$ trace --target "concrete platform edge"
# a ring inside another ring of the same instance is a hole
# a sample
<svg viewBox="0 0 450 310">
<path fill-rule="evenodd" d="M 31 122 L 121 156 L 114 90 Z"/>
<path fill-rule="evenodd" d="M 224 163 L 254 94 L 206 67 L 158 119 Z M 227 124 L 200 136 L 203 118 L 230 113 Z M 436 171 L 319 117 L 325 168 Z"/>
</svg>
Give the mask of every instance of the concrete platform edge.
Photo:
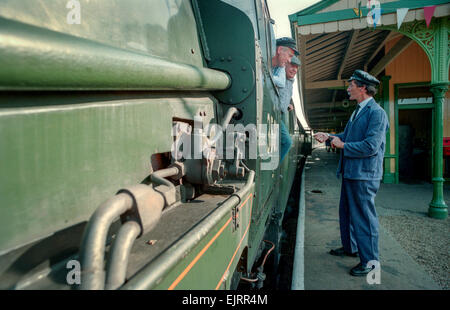
<svg viewBox="0 0 450 310">
<path fill-rule="evenodd" d="M 296 242 L 295 249 L 294 260 L 294 264 L 292 278 L 292 283 L 291 290 L 305 290 L 304 281 L 304 243 L 305 221 L 305 174 L 306 172 L 304 168 L 301 178 L 299 210 L 299 214 L 297 224 Z"/>
</svg>

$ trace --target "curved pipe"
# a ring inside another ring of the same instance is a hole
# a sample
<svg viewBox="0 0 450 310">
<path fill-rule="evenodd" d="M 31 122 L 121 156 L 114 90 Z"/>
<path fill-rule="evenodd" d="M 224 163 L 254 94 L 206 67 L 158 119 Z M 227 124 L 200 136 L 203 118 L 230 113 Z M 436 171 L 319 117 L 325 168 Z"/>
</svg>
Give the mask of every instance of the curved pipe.
<svg viewBox="0 0 450 310">
<path fill-rule="evenodd" d="M 134 242 L 141 232 L 141 227 L 136 221 L 129 221 L 123 224 L 118 233 L 111 250 L 110 259 L 108 263 L 106 283 L 105 289 L 110 290 L 114 290 L 120 287 L 126 281 L 126 274 L 130 252 Z"/>
<path fill-rule="evenodd" d="M 241 276 L 240 279 L 251 283 L 255 283 L 259 281 L 256 277 L 256 279 L 252 279 L 244 277 Z"/>
<path fill-rule="evenodd" d="M 237 114 L 239 114 L 239 110 L 237 108 L 233 107 L 229 108 L 231 109 L 228 109 L 226 114 L 223 120 L 221 125 L 223 130 L 226 130 L 226 128 L 230 122 L 233 117 Z"/>
<path fill-rule="evenodd" d="M 132 208 L 133 202 L 132 198 L 126 194 L 118 194 L 105 202 L 97 209 L 91 217 L 88 223 L 84 233 L 80 249 L 80 258 L 82 270 L 81 275 L 81 282 L 80 289 L 99 290 L 103 289 L 105 282 L 104 257 L 107 235 L 110 226 L 115 219 L 127 211 Z"/>
<path fill-rule="evenodd" d="M 167 177 L 178 175 L 179 171 L 177 167 L 172 167 L 170 168 L 162 169 L 155 172 L 151 174 L 151 182 L 156 184 L 159 185 L 165 185 L 171 188 L 175 188 L 175 185 L 171 182 L 170 181 L 165 179 Z"/>
<path fill-rule="evenodd" d="M 228 109 L 226 114 L 222 122 L 221 127 L 222 130 L 217 133 L 214 137 L 214 138 L 210 140 L 210 145 L 212 145 L 216 143 L 223 135 L 223 132 L 226 131 L 227 128 L 232 118 L 240 113 L 238 109 L 234 107 L 230 107 L 232 108 Z"/>
<path fill-rule="evenodd" d="M 272 242 L 268 240 L 263 240 L 264 242 L 269 243 L 272 245 L 271 249 L 269 250 L 268 251 L 265 256 L 261 265 L 260 268 L 263 268 L 267 258 L 272 251 L 274 250 L 275 246 L 276 245 Z"/>
<path fill-rule="evenodd" d="M 263 240 L 264 242 L 269 243 L 272 245 L 271 249 L 267 252 L 260 266 L 257 268 L 259 273 L 262 273 L 263 271 L 266 260 L 270 253 L 274 250 L 275 246 L 276 245 L 272 242 L 268 240 Z M 257 278 L 250 279 L 252 278 L 248 278 L 241 276 L 240 279 L 248 282 L 255 283 L 259 281 L 261 281 L 262 280 L 257 277 Z"/>
<path fill-rule="evenodd" d="M 251 170 L 248 175 L 246 183 L 239 191 L 229 197 L 210 215 L 186 234 L 157 258 L 145 267 L 122 287 L 124 289 L 149 289 L 155 286 L 158 281 L 177 264 L 186 257 L 186 253 L 189 253 L 225 216 L 229 215 L 231 210 L 240 203 L 249 192 L 254 184 L 254 180 L 255 172 Z"/>
</svg>

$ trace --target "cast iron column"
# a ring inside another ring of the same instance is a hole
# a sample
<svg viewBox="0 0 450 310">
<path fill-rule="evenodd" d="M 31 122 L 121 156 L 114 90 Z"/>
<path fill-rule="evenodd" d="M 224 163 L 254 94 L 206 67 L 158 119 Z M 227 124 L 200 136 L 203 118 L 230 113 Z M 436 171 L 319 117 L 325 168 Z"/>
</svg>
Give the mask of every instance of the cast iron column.
<svg viewBox="0 0 450 310">
<path fill-rule="evenodd" d="M 390 128 L 386 132 L 386 139 L 384 160 L 384 164 L 383 183 L 395 183 L 395 180 L 391 172 L 391 160 L 392 156 L 390 153 Z M 382 100 L 381 105 L 385 111 L 388 119 L 388 123 L 390 124 L 390 89 L 389 82 L 392 76 L 381 76 L 382 90 Z"/>
<path fill-rule="evenodd" d="M 433 218 L 439 219 L 443 219 L 447 218 L 448 214 L 447 206 L 444 200 L 443 189 L 444 178 L 443 177 L 443 105 L 448 87 L 448 83 L 440 83 L 438 84 L 432 84 L 430 89 L 433 94 L 433 100 L 435 107 L 435 114 L 434 147 L 434 167 L 432 183 L 433 181 L 433 198 L 429 205 L 428 215 Z"/>
</svg>

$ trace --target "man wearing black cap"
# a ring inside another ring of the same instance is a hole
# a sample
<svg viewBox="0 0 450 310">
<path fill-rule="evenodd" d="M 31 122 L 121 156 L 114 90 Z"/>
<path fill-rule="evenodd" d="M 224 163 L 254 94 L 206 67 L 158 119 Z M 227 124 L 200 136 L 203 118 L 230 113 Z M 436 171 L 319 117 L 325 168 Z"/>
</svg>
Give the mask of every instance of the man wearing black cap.
<svg viewBox="0 0 450 310">
<path fill-rule="evenodd" d="M 300 60 L 295 56 L 291 57 L 291 61 L 286 64 L 286 81 L 284 87 L 279 87 L 280 101 L 280 109 L 282 114 L 288 113 L 289 111 L 293 110 L 293 105 L 291 104 L 293 91 L 293 86 L 294 80 L 298 70 L 300 64 Z M 280 129 L 280 163 L 282 163 L 286 155 L 289 151 L 291 147 L 293 142 L 286 126 L 284 123 L 282 118 L 279 123 Z"/>
<path fill-rule="evenodd" d="M 285 81 L 291 76 L 286 71 L 286 66 L 290 64 L 295 55 L 299 55 L 295 42 L 292 38 L 283 37 L 276 40 L 276 49 L 274 57 L 272 59 L 272 64 L 273 80 L 280 92 L 280 105 L 279 107 L 283 113 L 285 102 L 290 101 L 292 93 L 292 87 L 289 87 L 289 81 Z M 292 145 L 292 140 L 286 127 L 281 120 L 280 124 L 280 164 Z M 290 95 L 288 94 L 290 90 Z"/>
<path fill-rule="evenodd" d="M 272 59 L 272 69 L 274 82 L 277 87 L 284 87 L 286 80 L 286 74 L 285 67 L 287 63 L 291 61 L 291 58 L 295 55 L 299 55 L 299 52 L 297 51 L 295 41 L 291 38 L 283 37 L 276 40 L 276 49 L 274 57 Z"/>
<path fill-rule="evenodd" d="M 337 173 L 338 178 L 342 173 L 342 183 L 339 212 L 341 239 L 343 247 L 330 251 L 330 254 L 337 256 L 345 256 L 360 257 L 360 263 L 350 270 L 352 276 L 363 276 L 368 274 L 379 261 L 378 246 L 378 229 L 379 225 L 375 208 L 375 197 L 382 179 L 386 132 L 389 127 L 386 112 L 372 99 L 376 92 L 376 86 L 380 83 L 375 77 L 361 70 L 356 70 L 349 80 L 350 84 L 347 91 L 351 100 L 356 100 L 358 105 L 347 124 L 343 133 L 332 135 L 320 132 L 314 135 L 315 139 L 320 142 L 332 139 L 331 144 L 337 148 L 341 149 L 340 158 Z"/>
</svg>

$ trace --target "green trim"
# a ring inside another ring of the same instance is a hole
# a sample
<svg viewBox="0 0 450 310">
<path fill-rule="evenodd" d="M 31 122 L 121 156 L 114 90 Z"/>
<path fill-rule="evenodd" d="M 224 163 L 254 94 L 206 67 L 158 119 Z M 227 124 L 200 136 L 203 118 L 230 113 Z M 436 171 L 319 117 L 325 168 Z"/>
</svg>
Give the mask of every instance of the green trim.
<svg viewBox="0 0 450 310">
<path fill-rule="evenodd" d="M 450 54 L 448 51 L 449 47 L 449 40 L 450 24 L 448 16 L 446 17 L 435 20 L 435 25 L 432 26 L 435 28 L 434 38 L 435 42 L 434 48 L 432 68 L 432 84 L 449 84 L 449 75 L 448 58 Z"/>
<path fill-rule="evenodd" d="M 448 42 L 449 42 L 448 35 L 450 24 L 448 16 L 446 17 L 432 19 L 431 24 L 428 28 L 424 20 L 411 22 L 407 23 L 403 23 L 399 30 L 395 25 L 379 26 L 379 30 L 389 30 L 398 32 L 414 40 L 425 52 L 428 57 L 430 63 L 432 78 L 431 77 L 432 84 L 448 83 L 450 56 Z"/>
<path fill-rule="evenodd" d="M 430 217 L 438 219 L 445 219 L 448 215 L 448 208 L 445 202 L 444 198 L 443 185 L 444 181 L 443 174 L 443 147 L 442 143 L 443 139 L 443 107 L 445 99 L 445 94 L 448 90 L 448 81 L 444 83 L 432 83 L 430 91 L 433 93 L 433 100 L 435 108 L 432 119 L 436 121 L 433 124 L 433 131 L 434 145 L 433 149 L 435 157 L 433 156 L 434 167 L 432 176 L 433 188 L 433 195 L 432 200 L 429 205 L 428 214 Z"/>
<path fill-rule="evenodd" d="M 395 175 L 394 173 L 385 173 L 383 176 L 383 180 L 381 181 L 385 184 L 396 184 L 396 180 Z"/>
<path fill-rule="evenodd" d="M 425 86 L 431 87 L 431 82 L 413 82 L 409 83 L 398 83 L 394 85 L 400 88 L 406 88 L 421 87 L 427 87 Z"/>
<path fill-rule="evenodd" d="M 297 16 L 297 23 L 299 26 L 315 24 L 319 23 L 323 23 L 342 20 L 352 19 L 359 18 L 355 14 L 354 9 L 343 9 L 345 10 L 331 11 L 333 12 L 320 13 L 311 15 Z M 367 8 L 361 8 L 363 17 L 366 17 L 369 11 Z M 384 11 L 382 8 L 382 14 Z"/>
<path fill-rule="evenodd" d="M 399 104 L 398 109 L 401 110 L 406 110 L 421 109 L 425 109 L 432 108 L 435 106 L 431 103 L 429 104 L 405 104 L 403 105 Z"/>
<path fill-rule="evenodd" d="M 390 146 L 390 127 L 386 132 L 386 138 L 384 159 L 384 168 L 383 183 L 395 183 L 395 174 L 391 173 L 391 169 L 390 158 L 396 158 L 396 155 L 391 155 Z M 378 93 L 380 96 L 380 106 L 384 109 L 387 116 L 388 122 L 390 123 L 389 95 L 389 88 L 391 76 L 383 76 L 381 79 L 382 93 Z"/>
<path fill-rule="evenodd" d="M 424 109 L 434 109 L 435 105 L 433 104 L 409 104 L 404 106 L 398 105 L 398 96 L 400 88 L 410 88 L 420 86 L 431 86 L 430 82 L 416 82 L 414 83 L 400 83 L 394 85 L 394 108 L 395 114 L 394 118 L 395 128 L 395 148 L 396 153 L 395 155 L 396 159 L 395 174 L 396 184 L 400 183 L 399 182 L 399 162 L 398 158 L 399 150 L 399 135 L 398 131 L 399 123 L 398 125 L 399 118 L 398 114 L 399 110 Z M 431 153 L 431 176 L 433 176 L 434 166 L 434 149 L 432 146 Z M 431 132 L 432 145 L 434 142 L 434 133 L 435 117 L 432 111 L 432 134 Z"/>
<path fill-rule="evenodd" d="M 339 10 L 335 11 L 322 13 L 309 13 L 307 9 L 291 15 L 289 17 L 291 23 L 296 22 L 300 26 L 335 21 L 358 18 L 352 8 L 350 9 Z M 448 0 L 400 0 L 402 1 L 390 2 L 381 4 L 381 13 L 382 15 L 394 13 L 400 8 L 409 8 L 410 10 L 422 8 L 426 6 L 439 5 L 448 3 Z M 361 8 L 363 17 L 367 17 L 370 10 L 366 7 Z M 317 10 L 311 10 L 312 12 L 316 12 L 326 7 L 326 5 Z M 330 5 L 337 1 L 330 1 Z"/>
<path fill-rule="evenodd" d="M 321 1 L 311 6 L 296 13 L 289 15 L 289 19 L 291 22 L 296 21 L 297 21 L 297 16 L 314 14 L 323 9 L 334 4 L 340 0 L 321 0 Z"/>
</svg>

